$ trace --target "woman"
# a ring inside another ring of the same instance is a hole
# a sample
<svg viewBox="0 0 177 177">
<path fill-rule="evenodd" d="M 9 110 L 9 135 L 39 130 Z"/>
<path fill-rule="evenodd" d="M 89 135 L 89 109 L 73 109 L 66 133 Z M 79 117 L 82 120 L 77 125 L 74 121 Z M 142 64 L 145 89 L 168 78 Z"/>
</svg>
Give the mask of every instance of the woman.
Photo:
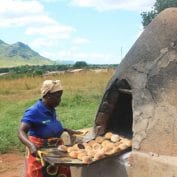
<svg viewBox="0 0 177 177">
<path fill-rule="evenodd" d="M 81 133 L 63 128 L 63 127 L 59 120 L 57 119 L 56 114 L 55 107 L 59 105 L 61 101 L 61 97 L 63 92 L 63 89 L 61 85 L 60 80 L 45 80 L 41 88 L 41 94 L 42 98 L 38 100 L 35 104 L 25 111 L 24 115 L 21 121 L 21 124 L 19 130 L 18 136 L 21 141 L 27 148 L 28 154 L 26 158 L 26 177 L 69 177 L 71 176 L 70 172 L 69 167 L 62 165 L 57 166 L 51 168 L 51 165 L 47 164 L 43 167 L 37 155 L 37 149 L 43 147 L 47 147 L 53 145 L 57 145 L 63 142 L 59 138 L 63 131 L 67 131 L 71 135 L 75 133 Z"/>
</svg>

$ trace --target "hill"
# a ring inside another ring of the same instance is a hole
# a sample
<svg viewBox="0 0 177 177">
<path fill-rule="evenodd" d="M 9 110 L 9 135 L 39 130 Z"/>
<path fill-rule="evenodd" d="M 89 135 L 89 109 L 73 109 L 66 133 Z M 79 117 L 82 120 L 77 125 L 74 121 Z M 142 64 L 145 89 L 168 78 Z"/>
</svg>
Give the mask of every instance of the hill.
<svg viewBox="0 0 177 177">
<path fill-rule="evenodd" d="M 9 67 L 25 65 L 43 65 L 54 64 L 54 61 L 51 61 L 50 59 L 43 57 L 38 53 L 33 50 L 27 45 L 21 42 L 18 42 L 14 44 L 10 45 L 1 40 L 0 41 L 0 67 Z"/>
</svg>

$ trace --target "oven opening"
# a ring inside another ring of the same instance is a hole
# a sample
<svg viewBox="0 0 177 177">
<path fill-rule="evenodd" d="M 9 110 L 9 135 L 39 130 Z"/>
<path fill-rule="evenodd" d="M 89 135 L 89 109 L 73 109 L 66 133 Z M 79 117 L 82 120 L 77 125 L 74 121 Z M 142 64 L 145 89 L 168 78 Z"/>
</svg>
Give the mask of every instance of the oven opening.
<svg viewBox="0 0 177 177">
<path fill-rule="evenodd" d="M 132 95 L 131 88 L 126 80 L 121 80 L 119 84 L 121 85 L 121 88 L 118 88 L 119 94 L 115 103 L 114 108 L 110 116 L 107 127 L 107 131 L 111 131 L 114 133 L 116 133 L 128 138 L 132 139 L 133 134 L 132 127 L 133 121 L 132 102 Z M 121 83 L 122 81 L 122 85 Z"/>
</svg>

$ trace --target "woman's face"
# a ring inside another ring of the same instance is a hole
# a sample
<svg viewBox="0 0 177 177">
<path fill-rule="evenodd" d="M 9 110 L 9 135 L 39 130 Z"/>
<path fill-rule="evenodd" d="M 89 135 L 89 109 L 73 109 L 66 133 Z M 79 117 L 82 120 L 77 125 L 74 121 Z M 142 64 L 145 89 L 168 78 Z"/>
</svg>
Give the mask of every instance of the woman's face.
<svg viewBox="0 0 177 177">
<path fill-rule="evenodd" d="M 55 107 L 59 105 L 61 101 L 61 98 L 63 91 L 59 91 L 52 93 L 48 93 L 46 96 L 48 106 L 53 107 Z"/>
</svg>

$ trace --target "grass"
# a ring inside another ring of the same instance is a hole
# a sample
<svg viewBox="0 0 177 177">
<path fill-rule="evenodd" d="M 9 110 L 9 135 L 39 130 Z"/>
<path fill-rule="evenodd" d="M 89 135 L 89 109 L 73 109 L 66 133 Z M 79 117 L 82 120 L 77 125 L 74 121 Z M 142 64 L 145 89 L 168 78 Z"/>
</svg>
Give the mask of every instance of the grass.
<svg viewBox="0 0 177 177">
<path fill-rule="evenodd" d="M 34 103 L 40 96 L 40 87 L 42 82 L 47 79 L 60 79 L 64 87 L 64 93 L 62 97 L 62 101 L 60 106 L 56 108 L 58 117 L 59 117 L 64 127 L 74 129 L 78 129 L 90 127 L 93 125 L 96 113 L 100 102 L 104 92 L 104 90 L 109 80 L 112 76 L 115 70 L 108 70 L 107 72 L 103 72 L 97 73 L 93 71 L 86 71 L 79 73 L 68 73 L 59 75 L 43 77 L 26 77 L 15 79 L 6 79 L 0 78 L 0 118 L 0 153 L 4 153 L 17 150 L 20 151 L 24 151 L 24 147 L 19 141 L 17 137 L 17 133 L 20 122 L 21 119 L 25 110 Z"/>
</svg>

